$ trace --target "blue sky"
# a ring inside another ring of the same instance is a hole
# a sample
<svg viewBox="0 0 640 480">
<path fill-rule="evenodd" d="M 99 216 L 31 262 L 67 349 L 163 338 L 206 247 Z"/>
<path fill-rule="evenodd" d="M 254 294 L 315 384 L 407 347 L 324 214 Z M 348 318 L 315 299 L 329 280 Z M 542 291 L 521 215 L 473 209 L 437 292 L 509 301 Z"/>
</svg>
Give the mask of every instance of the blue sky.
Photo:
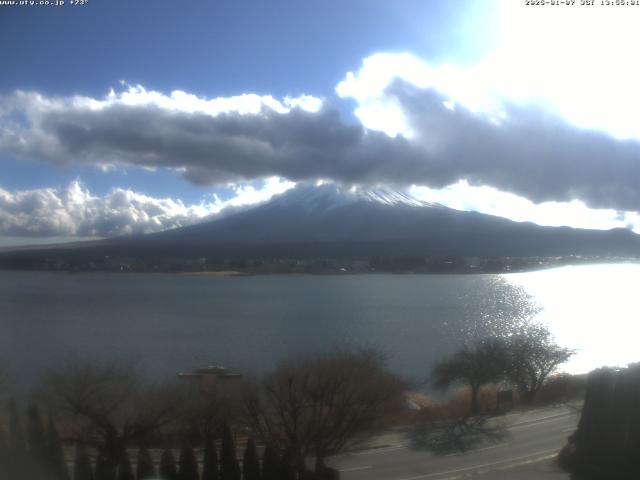
<svg viewBox="0 0 640 480">
<path fill-rule="evenodd" d="M 83 7 L 5 8 L 2 12 L 1 41 L 17 46 L 7 51 L 6 63 L 11 66 L 0 78 L 1 89 L 33 89 L 52 94 L 101 95 L 122 79 L 158 90 L 178 89 L 209 96 L 227 96 L 247 92 L 280 96 L 310 90 L 319 95 L 330 95 L 345 72 L 357 67 L 363 58 L 378 51 L 411 51 L 433 58 L 468 58 L 480 53 L 482 42 L 468 41 L 464 30 L 478 28 L 470 19 L 473 2 L 463 0 L 458 2 L 409 0 L 393 3 L 384 0 L 316 1 L 254 1 L 196 0 L 184 2 L 167 0 L 132 2 L 124 0 L 101 0 Z"/>
<path fill-rule="evenodd" d="M 0 6 L 0 43 L 13 46 L 4 51 L 0 79 L 0 245 L 156 231 L 203 220 L 230 206 L 260 201 L 297 183 L 322 179 L 358 185 L 391 184 L 428 200 L 522 220 L 598 228 L 625 227 L 640 229 L 638 216 L 640 193 L 632 180 L 640 172 L 637 74 L 632 66 L 639 8 L 586 7 L 526 9 L 516 1 L 355 0 L 345 1 L 156 1 L 90 0 L 85 6 Z"/>
</svg>

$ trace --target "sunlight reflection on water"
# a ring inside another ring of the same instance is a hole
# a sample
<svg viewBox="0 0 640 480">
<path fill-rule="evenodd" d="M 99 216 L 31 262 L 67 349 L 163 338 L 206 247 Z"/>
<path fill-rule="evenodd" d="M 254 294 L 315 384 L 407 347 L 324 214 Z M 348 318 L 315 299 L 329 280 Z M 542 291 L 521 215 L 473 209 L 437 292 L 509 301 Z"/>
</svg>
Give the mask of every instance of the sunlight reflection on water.
<svg viewBox="0 0 640 480">
<path fill-rule="evenodd" d="M 638 323 L 638 280 L 640 276 L 640 265 L 635 264 L 570 266 L 535 272 L 502 275 L 504 279 L 514 286 L 520 286 L 544 308 L 535 318 L 549 326 L 559 344 L 579 350 L 570 362 L 563 366 L 562 370 L 572 373 L 583 373 L 600 366 L 619 366 L 640 360 L 638 341 L 640 330 Z"/>
</svg>

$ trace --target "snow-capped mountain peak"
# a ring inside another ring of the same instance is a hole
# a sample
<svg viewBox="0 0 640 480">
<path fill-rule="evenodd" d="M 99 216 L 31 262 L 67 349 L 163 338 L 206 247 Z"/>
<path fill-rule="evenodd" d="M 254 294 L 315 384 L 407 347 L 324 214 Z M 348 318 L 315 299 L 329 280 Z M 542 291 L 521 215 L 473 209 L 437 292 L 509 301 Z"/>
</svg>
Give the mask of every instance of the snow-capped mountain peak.
<svg viewBox="0 0 640 480">
<path fill-rule="evenodd" d="M 371 188 L 365 188 L 356 186 L 348 187 L 332 183 L 327 183 L 319 185 L 300 185 L 272 199 L 267 205 L 271 207 L 287 207 L 296 206 L 307 211 L 329 210 L 357 203 L 371 203 L 391 206 L 434 207 L 439 205 L 420 200 L 407 193 L 382 186 Z"/>
</svg>

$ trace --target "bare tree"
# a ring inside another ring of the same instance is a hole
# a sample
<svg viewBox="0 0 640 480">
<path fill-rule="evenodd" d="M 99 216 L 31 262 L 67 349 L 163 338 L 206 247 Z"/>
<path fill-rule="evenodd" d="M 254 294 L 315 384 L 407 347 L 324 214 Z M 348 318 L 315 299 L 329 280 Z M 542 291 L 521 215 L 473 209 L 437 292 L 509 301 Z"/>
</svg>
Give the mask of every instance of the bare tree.
<svg viewBox="0 0 640 480">
<path fill-rule="evenodd" d="M 224 382 L 220 385 L 211 386 L 202 392 L 196 385 L 182 385 L 180 407 L 177 416 L 179 422 L 180 436 L 190 438 L 200 443 L 205 443 L 207 439 L 221 437 L 225 423 L 233 422 L 241 416 L 243 394 L 245 389 L 244 382 L 237 380 Z"/>
<path fill-rule="evenodd" d="M 81 364 L 76 362 L 69 364 L 61 370 L 49 372 L 45 379 L 47 391 L 62 411 L 66 412 L 75 423 L 84 442 L 94 447 L 105 462 L 105 471 L 109 472 L 109 477 L 114 479 L 117 467 L 123 457 L 125 449 L 130 443 L 139 442 L 171 420 L 176 407 L 176 396 L 171 389 L 163 385 L 146 384 L 137 370 L 132 365 L 108 364 L 103 365 Z"/>
<path fill-rule="evenodd" d="M 327 469 L 325 465 L 326 457 L 339 452 L 356 439 L 358 435 L 372 428 L 387 414 L 401 406 L 406 385 L 386 369 L 384 356 L 374 349 L 345 349 L 334 349 L 331 353 L 312 355 L 283 363 L 265 381 L 248 392 L 245 401 L 249 424 L 264 442 L 289 456 L 295 469 L 302 475 L 307 471 L 306 459 L 314 459 L 316 473 L 324 473 Z"/>
<path fill-rule="evenodd" d="M 508 350 L 508 366 L 506 371 L 507 377 L 519 391 L 522 402 L 526 405 L 532 404 L 538 392 L 550 374 L 556 371 L 557 367 L 568 360 L 576 351 L 558 345 L 547 328 L 543 325 L 537 324 L 529 324 L 518 333 L 506 339 Z"/>
<path fill-rule="evenodd" d="M 437 388 L 444 389 L 456 384 L 463 384 L 470 387 L 471 395 L 471 413 L 475 414 L 479 412 L 478 396 L 481 386 L 500 380 L 504 376 L 507 365 L 507 349 L 504 341 L 497 338 L 488 338 L 470 346 L 466 345 L 447 359 L 435 365 L 432 374 L 434 383 Z"/>
</svg>

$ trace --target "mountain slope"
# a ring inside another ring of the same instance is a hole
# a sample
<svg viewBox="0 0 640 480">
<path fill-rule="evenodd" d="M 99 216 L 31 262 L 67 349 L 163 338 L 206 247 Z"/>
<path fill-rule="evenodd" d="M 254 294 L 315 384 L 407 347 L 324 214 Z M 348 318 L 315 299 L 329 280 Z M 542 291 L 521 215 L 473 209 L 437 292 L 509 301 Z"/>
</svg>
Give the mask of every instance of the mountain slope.
<svg viewBox="0 0 640 480">
<path fill-rule="evenodd" d="M 269 202 L 229 216 L 197 225 L 149 235 L 116 238 L 68 248 L 64 246 L 46 250 L 46 255 L 89 258 L 112 256 L 131 258 L 205 258 L 218 261 L 242 258 L 368 258 L 372 256 L 439 256 L 448 255 L 471 256 L 547 256 L 564 255 L 635 256 L 640 253 L 640 236 L 623 229 L 604 231 L 539 226 L 531 223 L 520 223 L 484 214 L 459 211 L 420 201 L 408 195 L 388 189 L 354 190 L 329 184 L 316 187 L 300 186 L 274 198 Z M 28 257 L 29 252 L 20 252 Z"/>
<path fill-rule="evenodd" d="M 640 237 L 626 230 L 605 231 L 544 227 L 529 223 L 518 223 L 503 218 L 471 212 L 464 212 L 420 201 L 405 194 L 386 189 L 354 191 L 330 184 L 317 187 L 298 187 L 277 197 L 265 204 L 223 219 L 194 226 L 139 238 L 140 242 L 150 245 L 180 246 L 195 248 L 217 247 L 226 251 L 246 249 L 247 254 L 307 255 L 313 257 L 367 255 L 413 255 L 520 256 L 582 254 L 605 255 L 632 254 L 640 252 Z"/>
</svg>

